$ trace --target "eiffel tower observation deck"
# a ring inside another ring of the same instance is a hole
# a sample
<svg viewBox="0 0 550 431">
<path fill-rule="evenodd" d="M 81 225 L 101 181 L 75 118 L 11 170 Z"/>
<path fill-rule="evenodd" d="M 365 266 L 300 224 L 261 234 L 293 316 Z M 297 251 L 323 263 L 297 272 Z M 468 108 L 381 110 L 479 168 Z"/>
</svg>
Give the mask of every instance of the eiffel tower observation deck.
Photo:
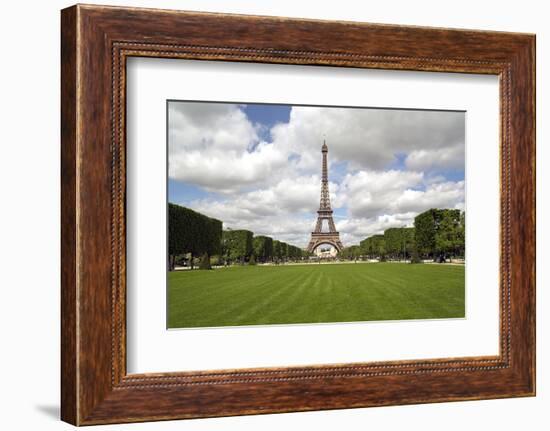
<svg viewBox="0 0 550 431">
<path fill-rule="evenodd" d="M 315 230 L 311 234 L 311 238 L 307 250 L 312 253 L 320 246 L 324 244 L 333 246 L 338 253 L 344 248 L 334 223 L 333 217 L 333 213 L 330 202 L 328 175 L 328 166 L 327 162 L 328 152 L 328 147 L 324 141 L 321 149 L 322 155 L 322 167 L 321 190 L 320 202 Z M 328 230 L 324 230 L 324 225 L 328 225 Z"/>
</svg>

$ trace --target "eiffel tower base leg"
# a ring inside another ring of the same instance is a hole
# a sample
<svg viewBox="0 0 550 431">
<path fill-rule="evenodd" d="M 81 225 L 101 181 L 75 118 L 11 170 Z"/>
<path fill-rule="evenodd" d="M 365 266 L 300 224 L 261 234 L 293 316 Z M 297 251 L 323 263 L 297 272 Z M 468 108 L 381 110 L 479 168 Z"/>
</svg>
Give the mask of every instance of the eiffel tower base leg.
<svg viewBox="0 0 550 431">
<path fill-rule="evenodd" d="M 328 244 L 333 246 L 337 251 L 337 252 L 341 252 L 344 247 L 342 243 L 339 238 L 339 233 L 335 232 L 336 233 L 323 233 L 319 234 L 314 232 L 307 248 L 308 252 L 312 253 L 316 248 L 323 244 Z"/>
</svg>

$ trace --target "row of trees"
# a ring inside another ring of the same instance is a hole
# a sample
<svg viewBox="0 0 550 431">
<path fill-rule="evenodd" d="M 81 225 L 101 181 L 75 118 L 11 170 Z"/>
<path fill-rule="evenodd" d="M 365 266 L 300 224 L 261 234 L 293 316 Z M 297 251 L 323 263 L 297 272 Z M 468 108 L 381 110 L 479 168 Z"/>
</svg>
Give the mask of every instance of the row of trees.
<svg viewBox="0 0 550 431">
<path fill-rule="evenodd" d="M 309 253 L 296 246 L 264 236 L 254 236 L 252 231 L 244 230 L 222 230 L 222 222 L 181 206 L 169 203 L 169 251 L 169 269 L 174 270 L 177 258 L 185 255 L 192 268 L 194 259 L 201 256 L 201 268 L 210 269 L 210 257 L 215 256 L 226 263 L 256 263 L 296 261 L 308 257 Z M 339 258 L 354 260 L 361 258 L 394 259 L 410 259 L 415 262 L 423 259 L 444 260 L 448 257 L 463 257 L 465 252 L 465 213 L 455 209 L 431 209 L 415 216 L 414 227 L 390 228 L 383 233 L 366 238 L 357 245 L 344 248 L 340 253 Z"/>
<path fill-rule="evenodd" d="M 414 227 L 388 228 L 383 234 L 373 235 L 360 242 L 359 246 L 346 247 L 339 255 L 344 259 L 357 259 L 361 257 L 376 258 L 383 261 L 387 259 L 411 259 L 411 261 L 419 261 L 423 259 L 430 259 L 442 261 L 449 257 L 464 257 L 465 249 L 465 213 L 457 209 L 430 209 L 415 217 Z"/>
<path fill-rule="evenodd" d="M 189 261 L 192 268 L 195 258 L 200 257 L 200 269 L 210 269 L 210 257 L 216 256 L 218 263 L 221 259 L 226 263 L 232 263 L 237 262 L 243 264 L 247 262 L 251 264 L 258 262 L 282 262 L 301 259 L 309 255 L 308 253 L 296 246 L 264 236 L 254 236 L 250 230 L 222 230 L 222 221 L 211 218 L 185 207 L 170 203 L 168 210 L 168 222 L 169 232 L 168 239 L 169 269 L 173 270 L 178 259 Z"/>
<path fill-rule="evenodd" d="M 229 262 L 238 262 L 243 263 L 248 262 L 252 264 L 259 262 L 263 263 L 272 262 L 278 262 L 290 260 L 296 260 L 306 256 L 306 252 L 295 246 L 272 238 L 267 236 L 253 236 L 253 232 L 246 230 L 224 230 L 222 238 L 222 257 Z"/>
</svg>

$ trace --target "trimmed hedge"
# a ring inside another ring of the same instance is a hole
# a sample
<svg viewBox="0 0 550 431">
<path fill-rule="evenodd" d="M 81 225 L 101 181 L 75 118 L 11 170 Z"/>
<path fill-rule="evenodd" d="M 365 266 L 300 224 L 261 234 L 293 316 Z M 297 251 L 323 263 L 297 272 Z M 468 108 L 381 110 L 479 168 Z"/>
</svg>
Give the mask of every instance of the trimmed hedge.
<svg viewBox="0 0 550 431">
<path fill-rule="evenodd" d="M 288 245 L 288 257 L 291 259 L 301 259 L 303 256 L 303 250 L 300 248 L 292 245 Z"/>
<path fill-rule="evenodd" d="M 273 258 L 278 259 L 282 258 L 281 249 L 281 242 L 277 240 L 274 240 L 273 243 Z"/>
<path fill-rule="evenodd" d="M 253 236 L 253 255 L 259 260 L 264 263 L 272 259 L 273 255 L 273 240 L 271 237 L 263 236 Z"/>
<path fill-rule="evenodd" d="M 253 232 L 246 230 L 224 230 L 222 236 L 222 252 L 225 258 L 231 260 L 238 260 L 242 263 L 251 255 L 253 248 L 252 244 Z"/>
<path fill-rule="evenodd" d="M 170 258 L 169 267 L 173 270 L 175 256 L 190 253 L 192 262 L 192 257 L 206 254 L 210 256 L 220 253 L 221 249 L 220 247 L 222 231 L 222 221 L 211 218 L 185 207 L 169 203 L 168 212 L 168 253 Z"/>
<path fill-rule="evenodd" d="M 284 259 L 288 258 L 288 244 L 284 242 L 280 242 L 280 249 L 281 257 Z"/>
</svg>

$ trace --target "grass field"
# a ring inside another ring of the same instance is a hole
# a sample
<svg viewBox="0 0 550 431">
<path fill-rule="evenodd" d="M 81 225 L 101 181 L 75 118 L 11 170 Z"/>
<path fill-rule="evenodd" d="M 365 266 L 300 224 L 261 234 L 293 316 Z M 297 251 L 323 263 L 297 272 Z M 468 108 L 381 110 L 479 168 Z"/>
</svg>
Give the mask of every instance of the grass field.
<svg viewBox="0 0 550 431">
<path fill-rule="evenodd" d="M 335 322 L 465 317 L 464 266 L 430 264 L 416 265 L 397 263 L 358 263 L 352 264 L 258 266 L 229 267 L 210 271 L 180 271 L 168 273 L 168 328 L 174 328 L 302 323 Z"/>
</svg>

